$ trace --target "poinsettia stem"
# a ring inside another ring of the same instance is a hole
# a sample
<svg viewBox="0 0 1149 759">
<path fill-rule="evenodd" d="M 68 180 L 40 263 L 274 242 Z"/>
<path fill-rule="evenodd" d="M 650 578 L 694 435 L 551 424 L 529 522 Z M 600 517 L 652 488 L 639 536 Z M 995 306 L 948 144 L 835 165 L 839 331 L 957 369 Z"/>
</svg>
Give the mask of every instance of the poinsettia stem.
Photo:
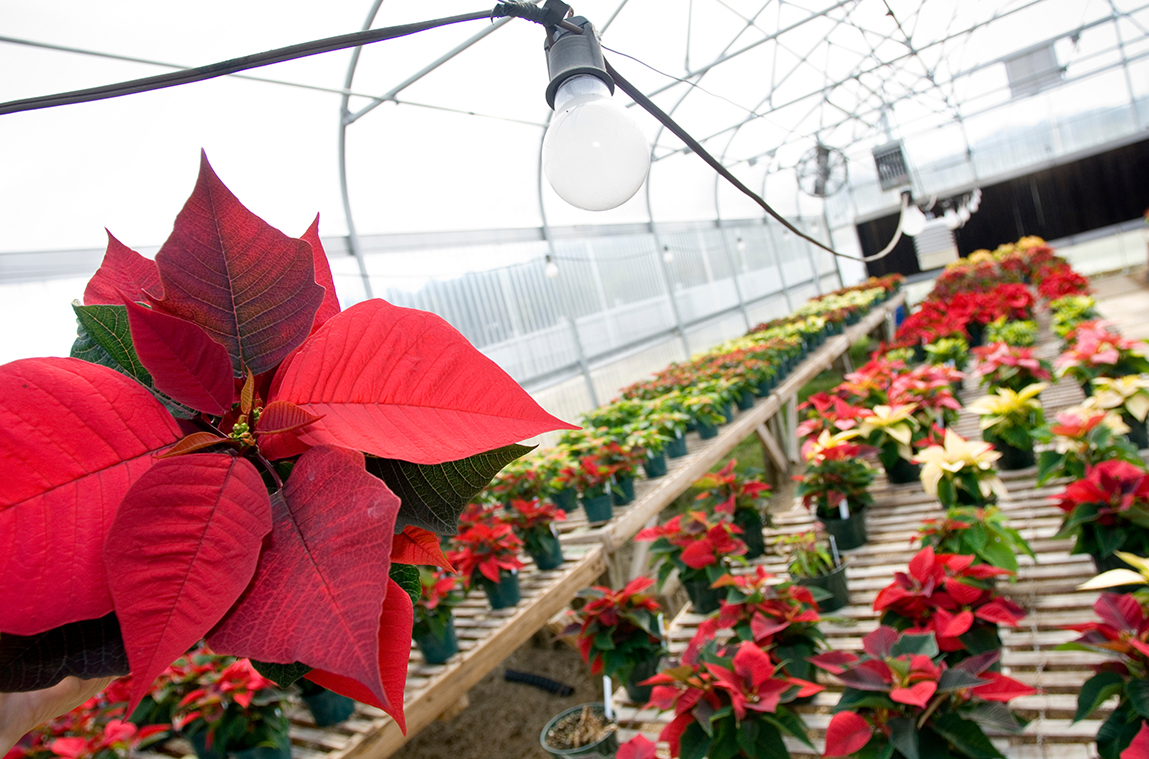
<svg viewBox="0 0 1149 759">
<path fill-rule="evenodd" d="M 938 693 L 930 703 L 925 711 L 919 719 L 917 725 L 918 729 L 921 729 L 932 714 L 948 696 L 946 693 Z"/>
</svg>

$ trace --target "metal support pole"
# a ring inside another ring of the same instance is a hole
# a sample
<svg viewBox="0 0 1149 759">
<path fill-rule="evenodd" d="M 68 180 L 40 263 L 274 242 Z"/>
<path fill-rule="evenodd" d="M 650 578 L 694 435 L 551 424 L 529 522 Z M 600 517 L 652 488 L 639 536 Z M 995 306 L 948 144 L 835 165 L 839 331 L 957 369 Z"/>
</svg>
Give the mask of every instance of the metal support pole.
<svg viewBox="0 0 1149 759">
<path fill-rule="evenodd" d="M 735 289 L 740 309 L 744 319 L 746 329 L 749 330 L 752 324 L 738 278 L 739 272 L 734 259 L 731 253 L 728 239 L 726 235 L 722 220 L 720 218 L 716 220 L 716 225 L 720 233 L 724 253 L 731 271 L 731 274 Z"/>
</svg>

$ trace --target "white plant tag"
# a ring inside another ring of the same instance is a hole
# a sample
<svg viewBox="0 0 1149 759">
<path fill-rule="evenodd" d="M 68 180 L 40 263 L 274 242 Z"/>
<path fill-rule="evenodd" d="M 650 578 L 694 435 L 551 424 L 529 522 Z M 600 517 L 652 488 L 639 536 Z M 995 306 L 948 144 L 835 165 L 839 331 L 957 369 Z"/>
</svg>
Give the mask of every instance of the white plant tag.
<svg viewBox="0 0 1149 759">
<path fill-rule="evenodd" d="M 839 511 L 841 519 L 848 519 L 850 515 L 848 505 L 847 499 L 843 499 L 839 504 Z"/>
</svg>

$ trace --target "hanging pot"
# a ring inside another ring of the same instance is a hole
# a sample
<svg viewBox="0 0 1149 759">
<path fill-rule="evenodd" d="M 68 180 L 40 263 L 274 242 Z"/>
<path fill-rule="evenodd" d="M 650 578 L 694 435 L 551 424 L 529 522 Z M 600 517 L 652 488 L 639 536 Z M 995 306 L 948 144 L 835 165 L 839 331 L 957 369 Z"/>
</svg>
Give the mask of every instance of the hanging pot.
<svg viewBox="0 0 1149 759">
<path fill-rule="evenodd" d="M 845 519 L 819 515 L 819 518 L 824 526 L 827 533 L 834 537 L 838 550 L 848 550 L 860 547 L 866 543 L 868 538 L 864 509 L 850 510 L 849 516 Z"/>
<path fill-rule="evenodd" d="M 635 479 L 633 475 L 617 476 L 611 490 L 611 495 L 614 506 L 624 506 L 633 502 L 635 497 L 634 483 Z"/>
<path fill-rule="evenodd" d="M 568 719 L 578 720 L 585 706 L 589 706 L 592 712 L 601 717 L 605 711 L 604 705 L 600 703 L 576 706 L 562 712 L 547 723 L 540 734 L 540 745 L 553 759 L 613 759 L 618 749 L 617 731 L 613 730 L 597 741 L 577 748 L 560 748 L 550 742 L 555 738 L 552 734 L 561 723 Z"/>
<path fill-rule="evenodd" d="M 846 564 L 843 563 L 827 574 L 814 577 L 803 577 L 793 578 L 797 584 L 810 588 L 814 587 L 823 589 L 831 594 L 831 598 L 825 600 L 818 603 L 819 611 L 824 613 L 838 610 L 849 604 L 849 593 L 846 574 Z"/>
<path fill-rule="evenodd" d="M 612 500 L 611 494 L 607 493 L 600 496 L 588 498 L 584 497 L 581 501 L 586 512 L 588 522 L 593 524 L 607 521 L 611 519 L 613 515 Z"/>
<path fill-rule="evenodd" d="M 454 623 L 453 614 L 451 614 L 441 636 L 436 636 L 432 631 L 422 635 L 414 636 L 414 641 L 428 664 L 443 664 L 460 651 Z"/>
<path fill-rule="evenodd" d="M 665 453 L 660 453 L 648 456 L 643 463 L 643 467 L 647 478 L 652 479 L 665 476 L 668 471 L 666 457 Z"/>
<path fill-rule="evenodd" d="M 521 599 L 519 580 L 517 572 L 505 570 L 500 570 L 500 581 L 495 583 L 478 573 L 478 582 L 482 586 L 491 606 L 495 610 L 513 607 L 517 605 Z"/>
<path fill-rule="evenodd" d="M 671 440 L 667 445 L 665 451 L 666 455 L 671 458 L 679 458 L 687 455 L 688 452 L 685 437 L 679 436 Z"/>
</svg>

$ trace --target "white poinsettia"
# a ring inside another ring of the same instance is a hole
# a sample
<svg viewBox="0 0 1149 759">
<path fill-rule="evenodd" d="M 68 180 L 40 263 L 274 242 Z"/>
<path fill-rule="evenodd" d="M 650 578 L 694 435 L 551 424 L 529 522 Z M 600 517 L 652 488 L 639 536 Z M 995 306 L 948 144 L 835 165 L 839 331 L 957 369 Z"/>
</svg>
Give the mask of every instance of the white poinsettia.
<svg viewBox="0 0 1149 759">
<path fill-rule="evenodd" d="M 912 458 L 913 453 L 911 445 L 914 431 L 918 425 L 918 421 L 912 416 L 918 405 L 910 403 L 896 406 L 880 405 L 876 406 L 869 415 L 862 418 L 861 423 L 857 429 L 859 436 L 870 439 L 872 443 L 881 444 L 869 437 L 875 432 L 881 432 L 896 442 L 900 457 L 907 459 Z"/>
<path fill-rule="evenodd" d="M 1120 568 L 1101 573 L 1085 583 L 1078 586 L 1078 590 L 1096 590 L 1130 584 L 1149 585 L 1149 561 L 1128 552 L 1116 551 L 1115 555 L 1137 570 Z"/>
<path fill-rule="evenodd" d="M 920 477 L 924 488 L 930 495 L 937 495 L 939 481 L 948 474 L 952 477 L 964 472 L 975 472 L 978 477 L 978 484 L 982 497 L 987 497 L 996 492 L 1000 494 L 1004 493 L 1003 482 L 997 477 L 995 463 L 1002 455 L 989 443 L 965 440 L 951 429 L 946 429 L 943 446 L 931 446 L 918 453 L 914 460 L 923 465 Z"/>
<path fill-rule="evenodd" d="M 969 410 L 981 416 L 981 430 L 992 429 L 1002 425 L 1012 426 L 1027 423 L 1032 412 L 1040 412 L 1042 407 L 1038 395 L 1048 387 L 1048 383 L 1034 383 L 1017 392 L 1004 387 L 991 394 L 978 399 L 968 406 Z"/>
<path fill-rule="evenodd" d="M 1087 399 L 1085 406 L 1128 413 L 1140 422 L 1144 422 L 1149 414 L 1149 378 L 1139 375 L 1129 375 L 1117 378 L 1098 377 L 1092 381 L 1094 395 Z"/>
</svg>

